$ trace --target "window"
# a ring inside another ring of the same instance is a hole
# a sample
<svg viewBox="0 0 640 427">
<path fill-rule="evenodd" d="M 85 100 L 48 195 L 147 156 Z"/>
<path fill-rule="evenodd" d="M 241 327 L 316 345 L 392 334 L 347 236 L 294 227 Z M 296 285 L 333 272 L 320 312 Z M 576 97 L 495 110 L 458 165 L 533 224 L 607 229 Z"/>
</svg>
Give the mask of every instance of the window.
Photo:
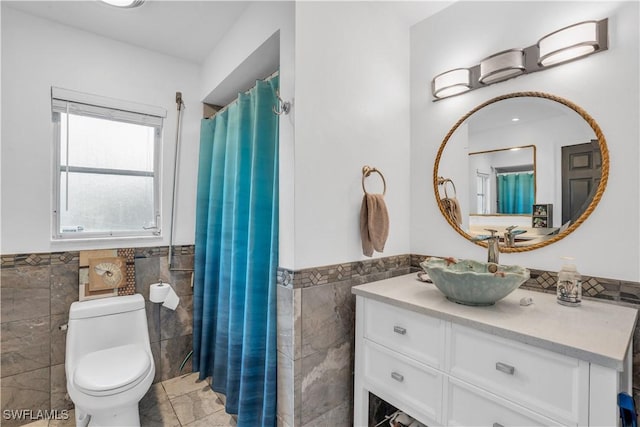
<svg viewBox="0 0 640 427">
<path fill-rule="evenodd" d="M 113 237 L 160 235 L 160 153 L 163 117 L 167 114 L 161 109 L 56 88 L 52 88 L 52 113 L 54 128 L 54 184 L 53 238 L 60 239 Z"/>
<path fill-rule="evenodd" d="M 476 171 L 476 188 L 477 204 L 477 208 L 476 212 L 479 214 L 490 214 L 489 201 L 489 175 L 478 171 Z"/>
</svg>

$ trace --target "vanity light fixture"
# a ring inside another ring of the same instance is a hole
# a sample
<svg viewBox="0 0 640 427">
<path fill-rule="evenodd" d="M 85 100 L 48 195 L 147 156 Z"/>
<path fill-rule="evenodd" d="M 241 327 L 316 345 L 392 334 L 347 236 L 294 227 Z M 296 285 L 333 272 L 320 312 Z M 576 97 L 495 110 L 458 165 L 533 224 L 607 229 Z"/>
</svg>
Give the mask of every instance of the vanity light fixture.
<svg viewBox="0 0 640 427">
<path fill-rule="evenodd" d="M 598 21 L 586 21 L 569 26 L 549 34 L 540 39 L 537 44 L 539 49 L 539 59 L 538 63 L 542 66 L 548 66 L 565 62 L 596 52 L 599 48 L 602 42 L 600 35 L 603 29 Z M 604 25 L 604 32 L 606 38 L 606 25 Z"/>
<path fill-rule="evenodd" d="M 435 101 L 519 76 L 539 71 L 598 52 L 608 50 L 608 18 L 597 21 L 586 21 L 574 24 L 553 32 L 543 37 L 534 45 L 528 47 L 505 50 L 489 56 L 482 60 L 479 64 L 466 68 L 458 68 L 446 71 L 434 77 L 432 81 L 432 93 Z"/>
<path fill-rule="evenodd" d="M 109 4 L 109 5 L 121 8 L 135 8 L 141 6 L 144 2 L 144 0 L 99 0 L 104 3 Z"/>
<path fill-rule="evenodd" d="M 483 84 L 491 84 L 514 77 L 525 72 L 524 53 L 523 49 L 510 49 L 490 56 L 482 60 L 480 64 L 480 74 L 479 81 Z"/>
<path fill-rule="evenodd" d="M 440 98 L 444 98 L 468 91 L 471 87 L 470 80 L 470 70 L 465 68 L 457 68 L 459 69 L 450 70 L 435 76 L 432 82 L 432 92 L 435 97 Z"/>
</svg>

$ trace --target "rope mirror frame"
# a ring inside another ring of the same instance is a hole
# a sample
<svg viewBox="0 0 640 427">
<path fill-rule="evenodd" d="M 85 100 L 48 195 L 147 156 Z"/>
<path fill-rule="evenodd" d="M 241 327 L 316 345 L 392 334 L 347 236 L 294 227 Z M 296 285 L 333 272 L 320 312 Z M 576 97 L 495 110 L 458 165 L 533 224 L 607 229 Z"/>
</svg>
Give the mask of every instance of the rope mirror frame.
<svg viewBox="0 0 640 427">
<path fill-rule="evenodd" d="M 564 98 L 543 92 L 526 91 L 511 93 L 493 98 L 479 105 L 460 118 L 449 131 L 442 142 L 436 155 L 433 172 L 433 187 L 436 200 L 439 209 L 445 219 L 454 229 L 459 234 L 467 240 L 475 244 L 486 248 L 488 243 L 481 241 L 474 241 L 471 236 L 459 227 L 447 214 L 439 196 L 438 185 L 438 169 L 445 146 L 453 134 L 472 114 L 489 105 L 507 99 L 523 97 L 534 97 L 546 99 L 557 102 L 573 110 L 586 121 L 596 135 L 601 155 L 601 178 L 597 189 L 589 205 L 576 221 L 572 223 L 563 231 L 544 241 L 525 246 L 509 247 L 500 246 L 500 253 L 514 253 L 525 252 L 545 247 L 562 239 L 577 229 L 591 214 L 600 201 L 607 185 L 610 165 L 609 154 L 605 138 L 597 122 L 583 109 L 574 103 Z"/>
</svg>

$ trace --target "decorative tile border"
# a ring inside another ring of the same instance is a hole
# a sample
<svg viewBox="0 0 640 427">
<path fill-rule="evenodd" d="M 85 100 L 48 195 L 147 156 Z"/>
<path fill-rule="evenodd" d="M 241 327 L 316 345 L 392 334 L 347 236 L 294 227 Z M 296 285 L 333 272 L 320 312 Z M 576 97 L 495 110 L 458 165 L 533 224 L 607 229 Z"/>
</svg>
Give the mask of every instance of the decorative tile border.
<svg viewBox="0 0 640 427">
<path fill-rule="evenodd" d="M 412 254 L 392 256 L 304 269 L 295 271 L 281 268 L 277 270 L 277 283 L 288 288 L 304 288 L 350 280 L 354 280 L 354 284 L 360 284 L 421 270 L 420 263 L 430 256 L 425 255 Z M 582 276 L 583 296 L 640 305 L 640 283 L 627 281 L 589 276 Z M 23 266 L 38 266 L 75 264 L 79 263 L 79 251 L 15 254 L 0 254 L 0 268 L 4 269 Z M 521 286 L 530 290 L 554 293 L 557 280 L 557 272 L 531 269 L 531 278 Z M 127 264 L 133 264 L 134 258 L 147 258 L 168 256 L 168 246 L 155 247 L 119 249 L 127 259 Z M 177 256 L 190 256 L 195 254 L 195 245 L 177 245 L 172 247 L 172 255 Z"/>
<path fill-rule="evenodd" d="M 79 251 L 69 251 L 67 252 L 39 253 L 13 254 L 4 254 L 0 255 L 0 268 L 10 268 L 22 266 L 41 266 L 52 265 L 75 264 L 79 263 Z M 127 264 L 135 258 L 147 258 L 168 256 L 168 246 L 156 247 L 134 248 L 118 249 L 119 255 L 127 258 Z M 195 255 L 195 245 L 177 245 L 172 247 L 172 256 L 182 256 Z M 122 255 L 119 254 L 122 250 Z"/>
<path fill-rule="evenodd" d="M 279 285 L 296 289 L 347 281 L 349 280 L 354 281 L 354 284 L 360 284 L 383 279 L 399 275 L 410 273 L 410 255 L 399 255 L 388 257 L 344 263 L 304 269 L 294 271 L 289 269 L 278 268 L 277 277 L 277 281 Z"/>
<path fill-rule="evenodd" d="M 134 259 L 135 251 L 133 248 L 127 248 L 125 249 L 118 249 L 117 253 L 119 257 L 124 257 L 126 260 L 126 286 L 118 289 L 118 295 L 131 295 L 135 294 L 135 263 Z"/>
<path fill-rule="evenodd" d="M 175 245 L 172 247 L 172 251 L 173 255 L 194 255 L 195 253 L 195 245 Z"/>
<path fill-rule="evenodd" d="M 2 254 L 0 268 L 10 268 L 22 266 L 35 266 L 58 265 L 78 263 L 79 259 L 79 251 L 72 251 L 68 252 L 44 253 L 14 254 Z"/>
<path fill-rule="evenodd" d="M 153 247 L 135 248 L 135 258 L 148 258 L 157 257 L 168 256 L 169 248 L 168 246 L 163 246 L 161 247 Z"/>
<path fill-rule="evenodd" d="M 427 255 L 410 254 L 402 255 L 316 267 L 293 271 L 289 269 L 279 268 L 277 274 L 277 283 L 288 288 L 303 288 L 351 280 L 356 284 L 360 284 L 421 270 L 420 263 L 430 256 Z M 632 282 L 582 275 L 583 296 L 640 305 L 640 282 Z M 531 278 L 521 286 L 525 289 L 550 293 L 556 293 L 557 272 L 531 269 Z"/>
<path fill-rule="evenodd" d="M 74 251 L 70 252 L 63 252 L 51 253 L 51 265 L 55 265 L 70 264 L 79 263 L 79 251 Z"/>
</svg>

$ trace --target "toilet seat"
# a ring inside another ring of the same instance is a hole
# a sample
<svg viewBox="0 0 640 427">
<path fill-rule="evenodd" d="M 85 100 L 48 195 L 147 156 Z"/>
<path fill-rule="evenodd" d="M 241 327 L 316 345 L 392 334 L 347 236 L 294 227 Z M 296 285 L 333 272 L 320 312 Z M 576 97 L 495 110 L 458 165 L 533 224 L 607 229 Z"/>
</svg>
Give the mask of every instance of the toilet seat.
<svg viewBox="0 0 640 427">
<path fill-rule="evenodd" d="M 152 366 L 149 353 L 140 345 L 124 345 L 90 353 L 81 358 L 73 374 L 74 385 L 81 391 L 92 396 L 103 396 L 121 393 L 133 387 L 142 381 L 150 370 Z"/>
</svg>

